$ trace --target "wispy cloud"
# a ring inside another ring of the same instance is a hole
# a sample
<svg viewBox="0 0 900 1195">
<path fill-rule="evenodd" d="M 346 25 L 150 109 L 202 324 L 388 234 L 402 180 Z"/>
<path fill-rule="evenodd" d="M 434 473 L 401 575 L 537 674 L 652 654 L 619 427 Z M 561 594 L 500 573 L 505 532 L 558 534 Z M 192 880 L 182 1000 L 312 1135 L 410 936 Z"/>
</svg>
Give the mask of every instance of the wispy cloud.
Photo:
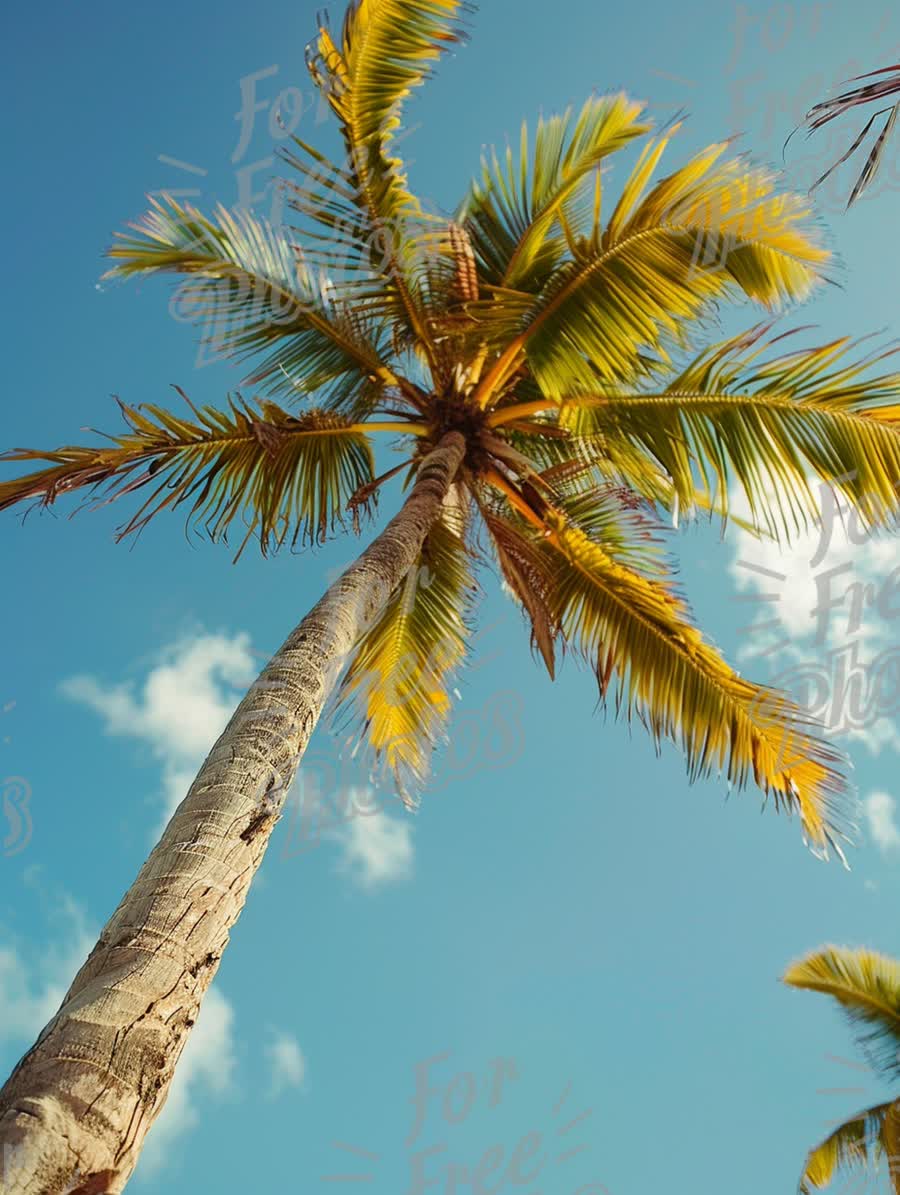
<svg viewBox="0 0 900 1195">
<path fill-rule="evenodd" d="M 232 1089 L 235 1066 L 234 1012 L 230 1002 L 213 986 L 207 990 L 198 1016 L 177 1066 L 166 1103 L 147 1138 L 137 1176 L 146 1178 L 157 1174 L 169 1158 L 173 1143 L 198 1124 L 202 1110 L 210 1096 L 221 1098 Z"/>
<path fill-rule="evenodd" d="M 900 825 L 896 800 L 885 792 L 874 792 L 864 800 L 863 807 L 871 838 L 880 851 L 885 854 L 900 851 Z"/>
<path fill-rule="evenodd" d="M 61 686 L 65 695 L 95 711 L 103 721 L 106 733 L 132 738 L 146 744 L 162 767 L 162 815 L 154 830 L 156 837 L 186 793 L 204 759 L 238 703 L 244 691 L 258 671 L 246 633 L 228 635 L 204 633 L 193 638 L 180 640 L 161 651 L 159 662 L 151 668 L 141 683 L 108 684 L 86 673 L 66 679 Z"/>
<path fill-rule="evenodd" d="M 382 811 L 365 815 L 357 814 L 335 829 L 327 832 L 327 836 L 337 843 L 340 853 L 337 865 L 339 871 L 349 876 L 356 886 L 369 890 L 404 881 L 412 876 L 414 861 L 414 845 L 410 817 L 394 817 Z M 371 797 L 352 789 L 352 808 L 371 808 Z"/>
<path fill-rule="evenodd" d="M 828 505 L 828 534 L 814 527 L 793 536 L 790 545 L 757 538 L 732 523 L 729 536 L 734 548 L 731 570 L 746 616 L 740 631 L 740 660 L 754 660 L 754 678 L 786 688 L 800 701 L 821 699 L 833 731 L 863 742 L 876 755 L 885 746 L 900 751 L 900 734 L 893 711 L 878 709 L 886 658 L 896 652 L 896 616 L 891 613 L 888 600 L 896 563 L 896 544 L 889 536 L 863 533 L 852 518 Z M 730 497 L 733 513 L 747 518 L 750 512 L 742 492 Z"/>
<path fill-rule="evenodd" d="M 756 609 L 759 624 L 771 619 L 777 622 L 762 639 L 758 636 L 744 648 L 744 655 L 755 655 L 767 640 L 773 643 L 779 630 L 795 643 L 794 651 L 806 646 L 821 632 L 825 647 L 840 647 L 852 636 L 878 648 L 893 643 L 893 626 L 873 599 L 896 567 L 896 543 L 886 536 L 873 535 L 858 542 L 858 531 L 850 538 L 845 527 L 837 523 L 822 553 L 822 534 L 816 527 L 793 536 L 791 544 L 780 544 L 768 538 L 757 539 L 749 532 L 732 524 L 729 535 L 735 550 L 730 572 L 739 588 L 772 599 Z M 749 509 L 742 494 L 731 498 L 733 513 L 749 518 Z"/>
<path fill-rule="evenodd" d="M 0 1043 L 26 1043 L 31 1041 L 58 1010 L 74 977 L 95 944 L 98 932 L 89 925 L 81 906 L 65 895 L 59 902 L 54 928 L 59 937 L 43 943 L 40 950 L 23 952 L 11 945 L 0 945 Z"/>
<path fill-rule="evenodd" d="M 306 1073 L 306 1061 L 300 1046 L 295 1036 L 279 1030 L 264 1050 L 269 1065 L 271 1078 L 270 1095 L 275 1098 L 291 1087 L 301 1087 Z"/>
</svg>

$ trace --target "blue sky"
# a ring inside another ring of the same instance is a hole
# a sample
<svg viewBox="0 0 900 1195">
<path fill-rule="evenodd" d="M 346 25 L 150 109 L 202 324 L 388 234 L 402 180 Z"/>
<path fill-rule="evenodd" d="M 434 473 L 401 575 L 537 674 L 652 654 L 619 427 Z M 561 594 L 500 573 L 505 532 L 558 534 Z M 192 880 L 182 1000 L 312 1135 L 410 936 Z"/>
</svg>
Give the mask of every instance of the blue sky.
<svg viewBox="0 0 900 1195">
<path fill-rule="evenodd" d="M 490 1149 L 504 1153 L 487 1189 L 649 1195 L 665 1186 L 711 1195 L 792 1189 L 806 1149 L 835 1118 L 879 1095 L 839 1019 L 822 999 L 786 990 L 777 981 L 790 959 L 829 940 L 900 954 L 896 915 L 900 878 L 896 709 L 862 712 L 840 739 L 852 751 L 863 808 L 861 842 L 849 873 L 806 852 L 797 826 L 713 780 L 689 788 L 679 754 L 597 712 L 594 680 L 568 664 L 554 686 L 531 659 L 520 618 L 491 581 L 482 606 L 477 657 L 461 677 L 455 742 L 415 820 L 385 797 L 383 813 L 334 825 L 315 843 L 295 815 L 279 826 L 137 1176 L 134 1190 L 344 1190 L 340 1175 L 370 1175 L 371 1192 L 452 1191 Z M 157 520 L 134 547 L 112 541 L 124 507 L 70 518 L 63 509 L 0 521 L 5 576 L 0 724 L 0 779 L 30 792 L 30 827 L 7 812 L 0 852 L 0 1068 L 9 1069 L 51 1012 L 248 680 L 359 545 L 342 539 L 313 554 L 265 560 L 186 540 L 179 519 Z M 118 425 L 113 393 L 130 402 L 170 402 L 172 381 L 203 402 L 221 401 L 240 374 L 198 356 L 195 330 L 174 319 L 164 284 L 100 284 L 102 249 L 155 189 L 194 188 L 203 207 L 257 197 L 271 168 L 267 107 L 246 130 L 239 112 L 252 75 L 260 103 L 296 86 L 305 104 L 298 131 L 329 147 L 334 133 L 317 120 L 303 66 L 303 46 L 314 30 L 315 4 L 156 3 L 151 11 L 97 0 L 87 8 L 55 2 L 14 15 L 3 74 L 8 340 L 3 446 L 71 444 Z M 885 4 L 667 5 L 600 7 L 587 1 L 489 0 L 476 18 L 474 36 L 408 110 L 412 183 L 441 209 L 454 208 L 486 145 L 516 133 L 521 119 L 577 103 L 592 90 L 628 89 L 662 119 L 689 109 L 671 159 L 739 131 L 741 147 L 773 163 L 800 113 L 837 81 L 896 59 L 900 17 Z M 814 568 L 815 538 L 782 557 L 743 538 L 696 527 L 679 533 L 683 578 L 698 617 L 740 667 L 760 679 L 787 676 L 803 692 L 856 655 L 889 691 L 899 645 L 892 580 L 898 553 L 892 541 L 836 542 Z M 840 280 L 795 317 L 828 335 L 896 330 L 898 142 L 871 197 L 845 216 L 835 192 L 824 196 L 822 218 L 841 263 Z M 300 780 L 366 802 L 365 784 L 323 729 Z M 848 598 L 817 637 L 811 612 L 826 593 L 823 574 L 839 566 L 831 593 L 865 582 L 881 595 L 851 627 Z M 789 172 L 804 187 L 835 144 L 790 147 Z M 739 599 L 776 592 L 769 631 L 747 631 L 767 607 Z M 424 1123 L 415 1131 L 417 1081 L 427 1086 Z M 753 322 L 744 310 L 727 327 Z"/>
</svg>

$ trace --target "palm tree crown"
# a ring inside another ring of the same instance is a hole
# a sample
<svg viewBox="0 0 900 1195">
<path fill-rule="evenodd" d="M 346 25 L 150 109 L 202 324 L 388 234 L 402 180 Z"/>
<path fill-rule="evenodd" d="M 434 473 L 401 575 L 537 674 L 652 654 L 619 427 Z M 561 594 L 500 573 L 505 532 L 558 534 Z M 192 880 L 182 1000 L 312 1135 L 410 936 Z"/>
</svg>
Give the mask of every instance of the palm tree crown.
<svg viewBox="0 0 900 1195">
<path fill-rule="evenodd" d="M 826 946 L 792 965 L 784 976 L 784 982 L 797 988 L 823 992 L 836 1000 L 852 1026 L 875 1073 L 892 1083 L 900 1081 L 900 961 L 869 951 Z M 799 1185 L 800 1195 L 808 1195 L 825 1186 L 842 1170 L 876 1165 L 886 1157 L 894 1190 L 900 1193 L 900 1098 L 867 1109 L 847 1120 L 809 1153 Z"/>
<path fill-rule="evenodd" d="M 267 548 L 315 541 L 370 507 L 385 476 L 375 476 L 372 438 L 382 432 L 397 441 L 407 481 L 448 431 L 464 434 L 466 457 L 418 562 L 359 644 L 341 683 L 341 700 L 360 710 L 369 741 L 413 803 L 450 712 L 450 673 L 466 656 L 477 566 L 491 560 L 525 613 L 536 649 L 552 676 L 563 644 L 594 667 L 602 693 L 660 737 L 681 741 L 692 777 L 722 771 L 738 785 L 752 778 L 779 806 L 799 812 L 809 844 L 824 854 L 847 832 L 841 759 L 787 699 L 738 675 L 693 626 L 664 549 L 665 534 L 677 512 L 728 513 L 730 493 L 740 492 L 763 531 L 787 538 L 817 514 L 816 483 L 835 486 L 869 526 L 895 517 L 900 466 L 900 376 L 879 372 L 845 340 L 791 350 L 765 323 L 721 344 L 696 341 L 716 303 L 745 297 L 773 311 L 810 293 L 828 262 L 806 200 L 778 190 L 772 177 L 715 144 L 664 176 L 657 170 L 674 130 L 654 137 L 638 102 L 613 94 L 523 129 L 518 148 L 489 155 L 452 220 L 427 211 L 411 191 L 395 144 L 403 103 L 445 48 L 461 40 L 468 7 L 459 0 L 354 0 L 337 38 L 324 23 L 307 55 L 310 73 L 338 120 L 347 158 L 336 163 L 296 137 L 285 155 L 292 226 L 278 229 L 244 212 L 203 213 L 161 198 L 110 250 L 116 277 L 159 272 L 186 276 L 183 295 L 225 354 L 254 361 L 248 379 L 260 397 L 187 411 L 122 405 L 128 429 L 106 446 L 8 452 L 7 460 L 45 462 L 40 470 L 0 484 L 0 507 L 31 497 L 47 503 L 78 487 L 105 487 L 106 499 L 137 491 L 147 497 L 121 533 L 137 531 L 158 511 L 186 504 L 192 520 L 220 539 L 236 525 Z M 606 160 L 642 140 L 643 147 L 614 201 L 605 193 Z"/>
</svg>

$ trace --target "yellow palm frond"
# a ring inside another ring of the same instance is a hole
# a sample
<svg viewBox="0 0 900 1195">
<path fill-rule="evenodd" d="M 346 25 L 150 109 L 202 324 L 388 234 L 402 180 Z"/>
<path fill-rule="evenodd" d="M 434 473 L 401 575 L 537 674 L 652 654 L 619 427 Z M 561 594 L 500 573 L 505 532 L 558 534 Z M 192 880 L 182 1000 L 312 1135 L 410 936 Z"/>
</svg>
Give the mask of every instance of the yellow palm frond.
<svg viewBox="0 0 900 1195">
<path fill-rule="evenodd" d="M 799 1184 L 799 1195 L 812 1195 L 826 1187 L 842 1172 L 858 1169 L 874 1169 L 889 1152 L 886 1136 L 887 1124 L 893 1105 L 889 1102 L 863 1111 L 843 1123 L 808 1154 Z"/>
<path fill-rule="evenodd" d="M 814 723 L 782 694 L 754 684 L 737 674 L 691 624 L 681 598 L 657 578 L 646 576 L 614 559 L 614 545 L 603 547 L 559 512 L 544 511 L 541 519 L 547 530 L 530 532 L 533 546 L 553 580 L 543 597 L 553 622 L 560 626 L 564 639 L 593 665 L 604 697 L 615 679 L 617 709 L 638 716 L 658 742 L 663 736 L 679 742 L 686 754 L 691 778 L 722 772 L 738 787 L 752 778 L 777 807 L 799 812 L 806 838 L 813 850 L 826 858 L 830 847 L 843 859 L 840 839 L 847 841 L 851 827 L 847 817 L 845 780 L 841 772 L 842 756 L 816 737 Z M 520 533 L 528 536 L 527 525 L 520 522 Z"/>
<path fill-rule="evenodd" d="M 157 406 L 121 407 L 129 431 L 111 438 L 113 445 L 99 448 L 65 447 L 52 452 L 20 449 L 2 454 L 5 462 L 46 461 L 49 467 L 0 484 L 0 510 L 31 498 L 47 506 L 75 489 L 103 490 L 102 504 L 139 490 L 153 489 L 143 506 L 121 529 L 119 538 L 141 530 L 158 512 L 190 503 L 188 522 L 205 530 L 212 540 L 224 539 L 237 518 L 246 532 L 241 547 L 256 534 L 264 553 L 285 543 L 321 541 L 341 519 L 348 500 L 373 478 L 372 455 L 365 428 L 335 413 L 312 409 L 296 419 L 271 402 L 231 401 L 228 412 L 191 406 L 196 421 L 186 420 Z"/>
<path fill-rule="evenodd" d="M 340 120 L 348 156 L 347 164 L 352 200 L 364 215 L 367 235 L 379 239 L 380 274 L 389 284 L 378 296 L 379 307 L 397 322 L 404 318 L 416 341 L 433 365 L 434 349 L 426 318 L 426 297 L 422 294 L 420 272 L 423 266 L 422 207 L 409 190 L 402 160 L 397 156 L 394 145 L 402 105 L 412 89 L 423 82 L 442 53 L 460 40 L 461 22 L 470 8 L 463 0 L 352 0 L 346 13 L 338 45 L 324 24 L 306 59 L 310 74 Z"/>
<path fill-rule="evenodd" d="M 152 208 L 125 234 L 120 234 L 107 255 L 117 263 L 108 275 L 121 278 L 157 272 L 184 275 L 188 280 L 181 289 L 180 301 L 186 314 L 205 326 L 212 347 L 240 360 L 271 350 L 248 380 L 263 383 L 270 394 L 327 390 L 329 405 L 355 411 L 369 409 L 386 386 L 398 383 L 388 364 L 384 332 L 362 305 L 353 306 L 344 301 L 325 276 L 310 271 L 301 253 L 284 232 L 246 213 L 218 208 L 214 218 L 207 218 L 191 206 L 165 198 L 152 201 Z"/>
<path fill-rule="evenodd" d="M 826 946 L 793 964 L 784 975 L 784 982 L 793 987 L 825 993 L 836 1000 L 856 1033 L 861 1044 L 871 1062 L 882 1075 L 889 1079 L 900 1078 L 900 961 L 869 950 Z"/>
<path fill-rule="evenodd" d="M 502 160 L 495 150 L 483 161 L 481 179 L 473 183 L 460 215 L 473 241 L 485 281 L 494 286 L 532 291 L 544 283 L 566 250 L 566 236 L 581 230 L 587 206 L 592 218 L 600 199 L 600 167 L 605 159 L 648 130 L 649 125 L 637 123 L 643 106 L 623 95 L 589 99 L 575 118 L 572 111 L 538 121 L 532 153 L 526 124 L 522 127 L 518 161 L 510 147 Z"/>
<path fill-rule="evenodd" d="M 443 520 L 432 526 L 417 562 L 393 596 L 383 614 L 358 644 L 340 689 L 341 709 L 346 715 L 358 711 L 364 719 L 363 733 L 378 760 L 392 772 L 404 802 L 412 808 L 428 774 L 433 750 L 443 736 L 452 708 L 448 679 L 465 658 L 467 634 L 466 612 L 473 585 L 459 511 L 449 508 Z"/>
<path fill-rule="evenodd" d="M 726 145 L 716 145 L 648 189 L 655 152 L 640 161 L 605 229 L 597 225 L 573 247 L 572 258 L 557 268 L 535 299 L 525 292 L 500 292 L 479 311 L 499 353 L 476 395 L 487 406 L 499 397 L 512 372 L 525 360 L 545 396 L 556 401 L 596 389 L 599 378 L 626 384 L 643 371 L 646 352 L 665 355 L 668 344 L 683 344 L 690 324 L 710 309 L 711 302 L 743 295 L 771 307 L 807 296 L 829 256 L 813 236 L 809 201 L 776 191 L 772 176 L 739 160 L 720 161 Z"/>
<path fill-rule="evenodd" d="M 310 72 L 347 131 L 352 145 L 361 146 L 376 138 L 387 143 L 400 126 L 401 104 L 430 74 L 439 57 L 462 39 L 461 23 L 472 9 L 465 0 L 351 0 L 345 13 L 339 45 L 335 43 L 326 24 L 321 25 L 316 43 L 307 57 Z"/>
</svg>

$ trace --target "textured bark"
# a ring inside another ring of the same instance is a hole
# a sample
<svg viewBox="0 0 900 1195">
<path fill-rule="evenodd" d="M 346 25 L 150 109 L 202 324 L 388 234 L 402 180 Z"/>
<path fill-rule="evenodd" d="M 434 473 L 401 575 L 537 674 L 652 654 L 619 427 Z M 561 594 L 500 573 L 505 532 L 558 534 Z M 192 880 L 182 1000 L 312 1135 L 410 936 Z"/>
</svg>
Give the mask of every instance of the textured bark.
<svg viewBox="0 0 900 1195">
<path fill-rule="evenodd" d="M 176 1065 L 245 900 L 305 748 L 348 653 L 412 565 L 463 458 L 464 440 L 450 432 L 424 463 L 403 509 L 294 630 L 248 691 L 175 814 L 74 981 L 59 1010 L 0 1091 L 0 1188 L 10 1195 L 117 1195 L 131 1176 L 147 1132 L 163 1106 Z"/>
</svg>

